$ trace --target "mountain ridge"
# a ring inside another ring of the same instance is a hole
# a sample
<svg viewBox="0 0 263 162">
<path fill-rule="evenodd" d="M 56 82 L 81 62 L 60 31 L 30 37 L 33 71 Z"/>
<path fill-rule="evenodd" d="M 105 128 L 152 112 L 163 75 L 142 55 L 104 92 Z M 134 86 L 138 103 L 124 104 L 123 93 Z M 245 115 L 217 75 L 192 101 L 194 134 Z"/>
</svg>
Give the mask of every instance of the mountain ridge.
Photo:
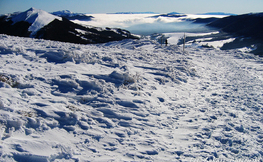
<svg viewBox="0 0 263 162">
<path fill-rule="evenodd" d="M 83 13 L 74 13 L 68 10 L 61 10 L 63 11 L 59 11 L 51 12 L 51 14 L 62 17 L 66 18 L 70 20 L 77 20 L 75 19 L 79 20 L 83 20 L 88 21 L 93 20 L 91 19 L 95 17 L 92 16 L 89 16 Z"/>
<path fill-rule="evenodd" d="M 237 15 L 232 13 L 218 12 L 208 12 L 206 13 L 201 13 L 197 15 Z"/>
<path fill-rule="evenodd" d="M 111 14 L 160 14 L 158 12 L 154 12 L 148 11 L 150 12 L 122 12 L 108 13 Z"/>
<path fill-rule="evenodd" d="M 261 28 L 263 25 L 263 13 L 248 13 L 250 14 L 234 15 L 222 18 L 207 24 L 207 26 L 218 28 L 222 31 L 236 35 L 241 36 L 251 37 L 256 39 L 263 40 L 263 35 L 262 28 Z"/>
<path fill-rule="evenodd" d="M 18 12 L 11 14 L 7 15 L 6 19 L 4 20 L 8 21 L 12 21 L 12 25 L 13 25 L 19 22 L 26 22 L 30 24 L 29 28 L 28 26 L 28 31 L 31 33 L 30 36 L 33 37 L 39 29 L 43 27 L 54 20 L 55 19 L 63 20 L 61 18 L 61 17 L 56 16 L 48 13 L 48 12 L 38 9 L 31 7 L 31 8 L 23 12 Z"/>
<path fill-rule="evenodd" d="M 51 39 L 57 41 L 85 44 L 96 43 L 105 43 L 111 41 L 115 41 L 125 39 L 138 39 L 136 36 L 132 35 L 129 31 L 121 29 L 116 28 L 110 29 L 112 28 L 105 28 L 107 29 L 92 27 L 86 27 L 75 23 L 69 20 L 65 17 L 61 17 L 53 15 L 45 11 L 39 9 L 31 8 L 23 12 L 19 12 L 11 14 L 5 15 L 0 16 L 0 34 L 6 34 L 16 36 L 36 38 L 45 39 Z M 52 37 L 50 33 L 54 33 Z M 75 38 L 71 40 L 67 38 Z M 83 31 L 79 32 L 80 28 Z M 60 35 L 56 33 L 62 34 Z"/>
</svg>

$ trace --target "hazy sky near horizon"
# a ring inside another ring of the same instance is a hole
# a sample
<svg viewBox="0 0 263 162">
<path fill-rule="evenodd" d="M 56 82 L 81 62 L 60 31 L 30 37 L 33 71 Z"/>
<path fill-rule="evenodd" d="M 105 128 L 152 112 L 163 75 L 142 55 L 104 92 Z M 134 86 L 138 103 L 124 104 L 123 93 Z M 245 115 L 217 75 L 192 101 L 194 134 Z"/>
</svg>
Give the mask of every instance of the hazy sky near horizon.
<svg viewBox="0 0 263 162">
<path fill-rule="evenodd" d="M 32 7 L 50 12 L 62 10 L 69 10 L 73 12 L 88 13 L 103 13 L 126 12 L 144 12 L 149 11 L 161 13 L 177 12 L 184 13 L 195 13 L 218 12 L 223 12 L 239 14 L 245 13 L 256 12 L 263 12 L 263 0 L 161 0 L 98 0 L 0 0 L 0 14 L 10 13 L 18 11 L 25 11 Z"/>
</svg>

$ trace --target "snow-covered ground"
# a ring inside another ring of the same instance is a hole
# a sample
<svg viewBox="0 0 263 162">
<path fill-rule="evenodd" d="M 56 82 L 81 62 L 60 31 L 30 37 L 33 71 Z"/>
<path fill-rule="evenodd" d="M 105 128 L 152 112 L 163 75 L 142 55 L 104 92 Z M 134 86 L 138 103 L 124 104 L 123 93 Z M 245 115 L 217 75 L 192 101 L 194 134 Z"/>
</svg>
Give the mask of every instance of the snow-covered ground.
<svg viewBox="0 0 263 162">
<path fill-rule="evenodd" d="M 199 161 L 213 160 L 218 161 L 243 161 L 247 160 L 262 161 L 263 157 L 263 117 L 263 59 L 253 55 L 236 50 L 224 51 L 213 49 L 188 46 L 183 54 L 182 46 L 172 45 L 162 46 L 154 40 L 147 39 L 135 40 L 127 40 L 95 45 L 82 45 L 0 35 L 0 157 L 0 161 Z"/>
</svg>

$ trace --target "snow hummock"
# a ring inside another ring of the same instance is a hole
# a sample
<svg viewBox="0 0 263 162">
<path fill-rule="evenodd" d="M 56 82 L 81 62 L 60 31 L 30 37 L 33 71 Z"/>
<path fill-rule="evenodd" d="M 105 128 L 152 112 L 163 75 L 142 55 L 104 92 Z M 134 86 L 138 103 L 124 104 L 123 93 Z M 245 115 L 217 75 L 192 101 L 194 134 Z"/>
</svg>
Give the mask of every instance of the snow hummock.
<svg viewBox="0 0 263 162">
<path fill-rule="evenodd" d="M 22 12 L 12 18 L 13 24 L 14 24 L 21 21 L 25 21 L 31 24 L 32 24 L 29 28 L 28 30 L 32 32 L 31 35 L 33 35 L 40 29 L 51 22 L 55 19 L 62 20 L 62 18 L 57 16 L 55 16 L 45 11 L 39 9 L 31 8 L 30 9 L 24 12 Z"/>
<path fill-rule="evenodd" d="M 263 157 L 262 149 L 263 135 L 262 115 L 263 111 L 263 59 L 257 56 L 237 50 L 222 51 L 217 49 L 211 49 L 191 46 L 187 46 L 183 53 L 182 46 L 174 45 L 163 46 L 153 39 L 129 40 L 93 45 L 83 45 L 0 35 L 0 143 L 0 155 L 1 161 L 165 161 L 247 161 L 251 160 L 262 161 Z"/>
</svg>

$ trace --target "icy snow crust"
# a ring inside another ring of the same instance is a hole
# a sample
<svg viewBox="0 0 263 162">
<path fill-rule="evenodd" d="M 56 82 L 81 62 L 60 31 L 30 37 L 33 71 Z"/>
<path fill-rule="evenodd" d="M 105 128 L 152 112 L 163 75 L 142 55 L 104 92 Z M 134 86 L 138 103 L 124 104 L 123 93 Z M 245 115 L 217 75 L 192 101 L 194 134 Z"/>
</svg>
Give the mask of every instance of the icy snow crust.
<svg viewBox="0 0 263 162">
<path fill-rule="evenodd" d="M 81 45 L 0 35 L 0 124 L 0 151 L 1 161 L 176 161 L 213 160 L 217 161 L 262 160 L 263 122 L 263 62 L 262 58 L 235 50 L 227 51 L 214 50 L 187 46 L 185 54 L 179 45 L 162 46 L 155 41 L 147 39 L 135 40 L 127 40 L 96 45 Z"/>
</svg>

